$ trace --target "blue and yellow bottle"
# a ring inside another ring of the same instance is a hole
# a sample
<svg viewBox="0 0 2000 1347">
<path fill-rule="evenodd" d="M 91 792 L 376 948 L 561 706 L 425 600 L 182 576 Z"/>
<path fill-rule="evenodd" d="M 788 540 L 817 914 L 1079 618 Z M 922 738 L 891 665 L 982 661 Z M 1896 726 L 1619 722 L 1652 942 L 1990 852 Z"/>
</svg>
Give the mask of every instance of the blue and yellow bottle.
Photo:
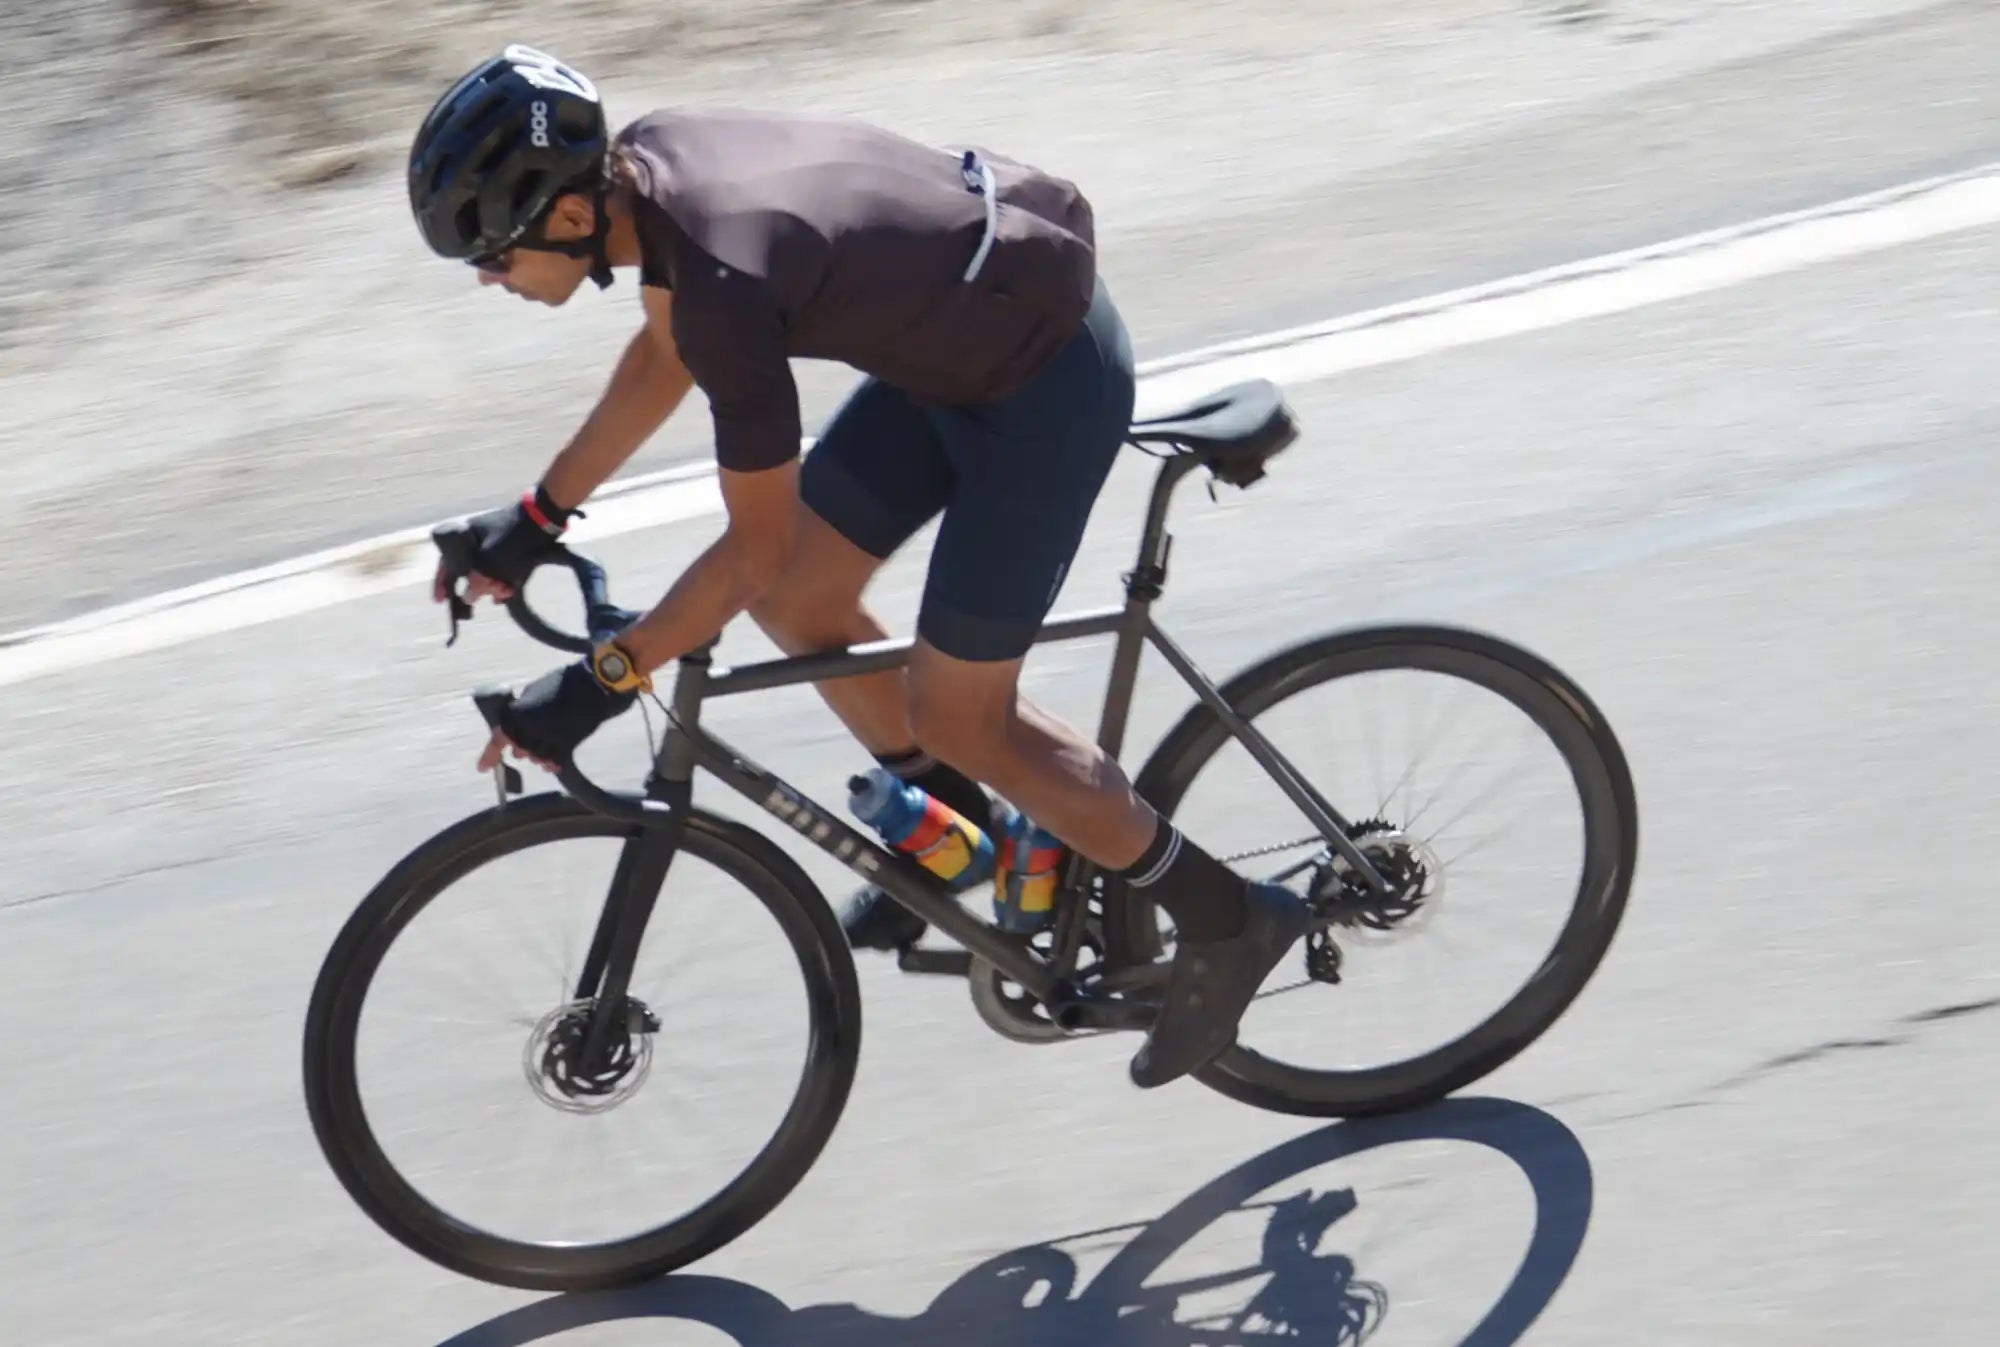
<svg viewBox="0 0 2000 1347">
<path fill-rule="evenodd" d="M 874 829 L 890 847 L 911 857 L 957 892 L 986 881 L 993 873 L 996 846 L 986 830 L 918 787 L 878 767 L 850 779 L 849 810 Z"/>
<path fill-rule="evenodd" d="M 993 910 L 996 925 L 1012 933 L 1032 933 L 1050 924 L 1062 853 L 1062 842 L 1013 808 L 1002 805 L 1004 812 L 994 876 Z"/>
</svg>

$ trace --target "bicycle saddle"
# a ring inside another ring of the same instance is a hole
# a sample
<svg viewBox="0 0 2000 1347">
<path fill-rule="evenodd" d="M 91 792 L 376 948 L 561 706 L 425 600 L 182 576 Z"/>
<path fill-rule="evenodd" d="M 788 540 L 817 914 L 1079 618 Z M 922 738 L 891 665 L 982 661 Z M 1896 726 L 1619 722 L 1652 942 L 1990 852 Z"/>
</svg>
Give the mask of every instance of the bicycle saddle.
<svg viewBox="0 0 2000 1347">
<path fill-rule="evenodd" d="M 1261 464 L 1294 441 L 1299 433 L 1298 425 L 1276 384 L 1257 378 L 1218 389 L 1189 404 L 1157 416 L 1133 421 L 1127 436 L 1133 444 L 1170 443 L 1200 455 L 1219 476 L 1244 486 L 1262 475 Z"/>
</svg>

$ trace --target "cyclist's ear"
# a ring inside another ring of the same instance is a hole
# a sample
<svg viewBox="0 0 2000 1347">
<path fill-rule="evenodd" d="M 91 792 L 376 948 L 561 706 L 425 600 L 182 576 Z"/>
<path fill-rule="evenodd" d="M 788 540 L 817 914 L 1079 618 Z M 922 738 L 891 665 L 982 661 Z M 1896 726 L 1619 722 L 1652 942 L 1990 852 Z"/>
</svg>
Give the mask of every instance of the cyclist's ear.
<svg viewBox="0 0 2000 1347">
<path fill-rule="evenodd" d="M 573 191 L 563 193 L 554 200 L 539 230 L 542 237 L 552 242 L 576 242 L 590 237 L 595 223 L 595 208 L 588 194 Z"/>
</svg>

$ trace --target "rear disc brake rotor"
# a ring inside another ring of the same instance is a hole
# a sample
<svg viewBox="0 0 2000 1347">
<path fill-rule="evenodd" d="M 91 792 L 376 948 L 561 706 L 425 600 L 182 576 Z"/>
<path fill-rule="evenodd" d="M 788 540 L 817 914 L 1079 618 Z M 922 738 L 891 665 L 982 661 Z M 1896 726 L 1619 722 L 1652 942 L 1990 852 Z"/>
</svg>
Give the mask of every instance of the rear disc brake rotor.
<svg viewBox="0 0 2000 1347">
<path fill-rule="evenodd" d="M 1340 930 L 1342 941 L 1366 945 L 1397 942 L 1423 931 L 1434 918 L 1445 896 L 1444 880 L 1438 858 L 1428 843 L 1393 827 L 1384 820 L 1375 819 L 1356 824 L 1350 834 L 1358 848 L 1390 886 L 1390 893 L 1379 895 L 1343 856 L 1335 854 L 1314 870 L 1310 895 L 1321 917 Z"/>
</svg>

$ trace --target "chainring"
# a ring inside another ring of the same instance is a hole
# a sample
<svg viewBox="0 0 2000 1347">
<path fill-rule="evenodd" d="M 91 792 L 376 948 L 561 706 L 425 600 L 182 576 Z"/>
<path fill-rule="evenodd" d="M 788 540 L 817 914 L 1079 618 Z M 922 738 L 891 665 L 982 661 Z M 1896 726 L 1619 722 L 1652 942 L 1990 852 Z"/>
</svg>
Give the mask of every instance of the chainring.
<svg viewBox="0 0 2000 1347">
<path fill-rule="evenodd" d="M 1090 1031 L 1064 1030 L 1051 1019 L 1044 1005 L 992 963 L 974 955 L 967 975 L 970 997 L 977 1014 L 993 1031 L 1015 1042 L 1042 1045 L 1090 1036 Z M 1099 916 L 1094 910 L 1086 915 L 1079 943 L 1078 971 L 1084 971 L 1103 961 L 1105 948 Z M 1031 941 L 1045 957 L 1052 952 L 1055 931 L 1053 926 L 1032 936 Z"/>
</svg>

